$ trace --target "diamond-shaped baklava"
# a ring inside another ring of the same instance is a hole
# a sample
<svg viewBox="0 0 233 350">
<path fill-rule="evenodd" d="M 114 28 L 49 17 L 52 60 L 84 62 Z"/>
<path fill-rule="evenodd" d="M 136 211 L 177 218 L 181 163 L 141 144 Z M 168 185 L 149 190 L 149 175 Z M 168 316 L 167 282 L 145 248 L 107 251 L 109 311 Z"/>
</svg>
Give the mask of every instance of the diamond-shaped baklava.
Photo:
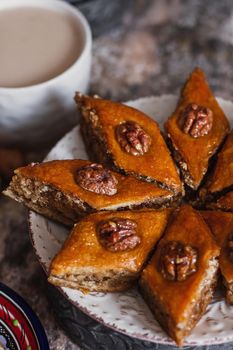
<svg viewBox="0 0 233 350">
<path fill-rule="evenodd" d="M 203 73 L 201 69 L 197 68 L 192 73 L 185 85 L 183 89 L 175 111 L 165 124 L 167 135 L 172 148 L 174 157 L 181 171 L 184 182 L 190 187 L 195 190 L 199 187 L 204 176 L 207 172 L 210 158 L 214 155 L 219 147 L 222 143 L 228 131 L 229 127 L 228 121 L 224 113 L 210 89 Z"/>
<path fill-rule="evenodd" d="M 169 209 L 164 209 L 159 211 L 153 210 L 130 211 L 118 212 L 101 212 L 92 214 L 83 219 L 75 225 L 70 235 L 61 250 L 53 260 L 50 268 L 49 281 L 54 284 L 59 286 L 90 291 L 115 292 L 125 290 L 132 286 L 137 279 L 150 253 L 161 236 L 166 226 L 170 211 Z"/>
<path fill-rule="evenodd" d="M 97 161 L 111 167 L 117 171 L 135 176 L 140 179 L 148 182 L 152 182 L 173 191 L 174 193 L 182 195 L 183 189 L 176 167 L 171 157 L 168 149 L 156 122 L 140 111 L 126 105 L 99 98 L 91 97 L 77 93 L 75 98 L 78 106 L 81 112 L 81 129 L 90 159 Z"/>
<path fill-rule="evenodd" d="M 31 209 L 50 218 L 58 221 L 67 225 L 71 225 L 76 222 L 80 217 L 92 212 L 103 210 L 115 210 L 130 209 L 145 207 L 160 207 L 164 205 L 168 205 L 174 198 L 174 193 L 165 189 L 159 188 L 150 183 L 145 183 L 131 176 L 125 176 L 107 169 L 100 164 L 92 163 L 86 160 L 57 160 L 39 164 L 34 163 L 16 170 L 11 182 L 8 188 L 3 193 L 24 204 Z"/>
<path fill-rule="evenodd" d="M 207 306 L 211 300 L 216 283 L 218 264 L 219 249 L 214 240 L 208 227 L 199 213 L 190 206 L 185 205 L 173 213 L 164 235 L 157 248 L 154 255 L 148 265 L 143 271 L 139 282 L 142 293 L 145 299 L 155 316 L 161 325 L 176 342 L 178 345 L 182 345 L 185 338 L 191 331 L 205 311 Z"/>
</svg>

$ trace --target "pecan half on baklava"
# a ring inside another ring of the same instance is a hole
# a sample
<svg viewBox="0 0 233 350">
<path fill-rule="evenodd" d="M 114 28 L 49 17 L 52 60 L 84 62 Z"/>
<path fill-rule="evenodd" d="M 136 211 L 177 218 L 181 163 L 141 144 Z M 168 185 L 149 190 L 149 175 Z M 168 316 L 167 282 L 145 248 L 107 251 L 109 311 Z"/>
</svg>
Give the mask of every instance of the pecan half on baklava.
<svg viewBox="0 0 233 350">
<path fill-rule="evenodd" d="M 141 291 L 145 299 L 155 316 L 161 325 L 176 342 L 178 345 L 182 345 L 185 338 L 191 331 L 205 311 L 207 306 L 211 301 L 217 278 L 219 249 L 214 240 L 208 227 L 199 213 L 190 206 L 185 205 L 173 213 L 164 235 L 157 248 L 154 255 L 148 265 L 143 271 L 139 282 Z"/>
<path fill-rule="evenodd" d="M 176 198 L 179 194 L 180 198 L 183 193 L 183 187 L 176 168 L 159 128 L 157 123 L 149 117 L 137 109 L 118 103 L 107 100 L 87 96 L 77 93 L 75 99 L 81 113 L 81 129 L 86 146 L 90 159 L 104 164 L 119 172 L 132 175 L 146 182 L 150 182 L 173 191 Z"/>
<path fill-rule="evenodd" d="M 100 164 L 92 163 L 86 160 L 57 160 L 39 164 L 33 164 L 17 169 L 8 188 L 4 192 L 4 194 L 24 204 L 29 208 L 39 213 L 64 224 L 71 226 L 83 216 L 96 211 L 105 210 L 121 210 L 148 207 L 156 208 L 170 205 L 174 198 L 174 193 L 170 191 L 139 180 L 132 176 L 125 176 L 105 168 Z"/>
<path fill-rule="evenodd" d="M 127 289 L 133 285 L 138 278 L 141 271 L 151 251 L 161 236 L 166 226 L 170 213 L 170 209 L 164 209 L 159 211 L 153 210 L 130 211 L 118 212 L 102 212 L 92 214 L 83 219 L 75 225 L 70 235 L 61 250 L 53 260 L 50 268 L 49 281 L 55 285 L 90 291 L 113 292 L 122 291 Z"/>
<path fill-rule="evenodd" d="M 201 69 L 197 68 L 192 72 L 183 89 L 176 108 L 174 112 L 165 124 L 165 129 L 167 133 L 169 143 L 171 144 L 173 155 L 181 171 L 183 179 L 187 186 L 195 190 L 200 186 L 202 180 L 208 169 L 209 161 L 216 152 L 223 141 L 229 129 L 229 122 L 210 89 L 203 73 Z"/>
</svg>

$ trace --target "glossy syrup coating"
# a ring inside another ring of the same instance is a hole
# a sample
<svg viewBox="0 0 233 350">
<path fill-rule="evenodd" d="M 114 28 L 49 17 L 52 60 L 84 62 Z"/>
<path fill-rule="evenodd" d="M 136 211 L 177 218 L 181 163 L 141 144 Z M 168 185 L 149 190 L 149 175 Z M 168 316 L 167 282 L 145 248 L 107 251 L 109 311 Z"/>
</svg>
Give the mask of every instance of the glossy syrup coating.
<svg viewBox="0 0 233 350">
<path fill-rule="evenodd" d="M 187 165 L 187 168 L 196 188 L 199 186 L 202 179 L 207 170 L 209 160 L 216 151 L 224 139 L 229 129 L 229 124 L 227 119 L 209 87 L 204 74 L 201 69 L 196 68 L 187 81 L 181 93 L 181 96 L 174 112 L 165 124 L 165 128 L 167 133 L 170 137 L 174 148 L 178 151 L 184 161 Z M 212 127 L 208 134 L 197 138 L 194 138 L 188 134 L 184 133 L 180 124 L 180 119 L 186 107 L 192 103 L 211 109 L 213 116 L 213 122 Z"/>
<path fill-rule="evenodd" d="M 34 164 L 23 167 L 16 170 L 16 174 L 32 179 L 40 181 L 46 185 L 51 186 L 55 189 L 60 191 L 64 194 L 79 198 L 93 208 L 99 210 L 120 204 L 125 205 L 126 203 L 133 204 L 140 203 L 157 197 L 171 195 L 173 194 L 167 190 L 159 188 L 153 184 L 143 182 L 131 176 L 127 176 L 127 177 L 115 172 L 111 172 L 117 180 L 117 192 L 113 195 L 110 196 L 96 193 L 83 189 L 76 181 L 76 172 L 81 167 L 91 164 L 91 162 L 84 160 L 57 160 L 39 164 Z"/>
<path fill-rule="evenodd" d="M 207 206 L 208 209 L 220 209 L 224 211 L 226 211 L 233 212 L 233 193 L 232 191 L 223 195 L 215 201 L 214 199 L 211 203 L 210 202 Z"/>
<path fill-rule="evenodd" d="M 233 233 L 233 213 L 229 213 L 218 211 L 202 211 L 201 214 L 210 228 L 217 242 L 221 248 L 220 260 L 219 261 L 220 265 L 220 269 L 222 274 L 228 283 L 233 283 L 233 263 L 229 257 L 229 252 L 227 248 L 227 244 L 229 235 Z"/>
<path fill-rule="evenodd" d="M 60 251 L 54 259 L 51 265 L 51 275 L 56 276 L 62 276 L 68 273 L 72 273 L 79 272 L 79 268 L 89 268 L 96 269 L 100 272 L 113 269 L 121 269 L 133 272 L 140 271 L 149 253 L 154 247 L 156 243 L 161 236 L 165 228 L 171 212 L 168 208 L 163 210 L 143 210 L 139 211 L 109 212 L 101 212 L 92 214 L 83 219 L 75 225 L 73 230 Z M 140 238 L 140 243 L 133 249 L 122 251 L 111 252 L 102 245 L 98 237 L 97 226 L 102 221 L 116 219 L 116 218 L 133 220 L 137 225 L 137 234 Z"/>
<path fill-rule="evenodd" d="M 193 301 L 197 297 L 199 288 L 203 281 L 210 259 L 219 255 L 219 248 L 215 242 L 209 229 L 200 214 L 188 205 L 183 205 L 181 208 L 173 213 L 171 221 L 168 225 L 155 253 L 147 267 L 143 270 L 141 278 L 144 284 L 148 285 L 150 290 L 156 295 L 174 325 L 187 321 L 186 315 Z M 159 262 L 163 246 L 169 241 L 177 241 L 194 248 L 197 252 L 197 271 L 190 275 L 183 281 L 170 281 L 164 277 L 160 270 Z"/>
<path fill-rule="evenodd" d="M 219 192 L 233 185 L 233 129 L 228 136 L 224 145 L 222 149 L 217 156 L 217 160 L 214 167 L 212 174 L 211 174 L 207 183 L 204 187 L 207 193 L 212 193 Z"/>
<path fill-rule="evenodd" d="M 178 194 L 183 191 L 182 185 L 177 170 L 168 150 L 157 123 L 139 110 L 127 106 L 122 104 L 106 100 L 77 94 L 76 101 L 81 110 L 85 109 L 93 112 L 95 120 L 95 130 L 98 134 L 99 138 L 103 139 L 104 149 L 104 159 L 98 159 L 102 162 L 108 162 L 110 158 L 113 165 L 118 169 L 122 169 L 127 173 L 146 177 L 164 184 Z M 133 155 L 124 151 L 117 140 L 116 133 L 117 126 L 127 121 L 131 121 L 136 123 L 149 135 L 151 142 L 147 152 L 142 155 Z"/>
</svg>

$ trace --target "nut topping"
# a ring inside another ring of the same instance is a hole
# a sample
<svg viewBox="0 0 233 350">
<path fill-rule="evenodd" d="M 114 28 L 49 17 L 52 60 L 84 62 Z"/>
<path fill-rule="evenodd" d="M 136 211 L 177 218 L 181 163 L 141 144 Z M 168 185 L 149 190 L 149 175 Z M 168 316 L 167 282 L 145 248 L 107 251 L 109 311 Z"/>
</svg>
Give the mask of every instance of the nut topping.
<svg viewBox="0 0 233 350">
<path fill-rule="evenodd" d="M 229 253 L 229 257 L 232 262 L 233 262 L 233 233 L 231 233 L 230 235 L 229 233 L 227 244 L 228 251 Z"/>
<path fill-rule="evenodd" d="M 186 280 L 188 276 L 196 272 L 197 268 L 197 256 L 198 258 L 197 250 L 189 245 L 185 245 L 180 242 L 172 241 L 166 243 L 163 247 L 161 251 L 159 266 L 162 274 L 165 279 L 173 281 L 182 281 Z"/>
<path fill-rule="evenodd" d="M 183 132 L 190 135 L 194 138 L 197 138 L 208 134 L 212 128 L 213 122 L 213 112 L 208 108 L 201 106 L 198 105 L 194 103 L 192 103 L 187 106 L 183 112 L 182 116 L 183 128 Z"/>
<path fill-rule="evenodd" d="M 84 189 L 98 194 L 102 194 L 111 196 L 117 193 L 117 185 L 118 181 L 109 169 L 104 169 L 102 165 L 93 163 L 79 168 L 76 174 L 76 180 L 79 185 Z"/>
<path fill-rule="evenodd" d="M 151 137 L 136 123 L 132 121 L 127 121 L 118 125 L 116 128 L 116 138 L 122 149 L 126 152 L 130 154 L 135 156 L 142 155 L 147 152 L 151 144 Z"/>
<path fill-rule="evenodd" d="M 117 218 L 113 218 L 108 220 L 100 222 L 97 226 L 97 230 L 99 237 L 100 243 L 107 249 L 114 252 L 127 250 L 135 248 L 141 241 L 140 237 L 138 236 L 136 231 L 137 225 L 135 221 L 129 219 Z"/>
</svg>

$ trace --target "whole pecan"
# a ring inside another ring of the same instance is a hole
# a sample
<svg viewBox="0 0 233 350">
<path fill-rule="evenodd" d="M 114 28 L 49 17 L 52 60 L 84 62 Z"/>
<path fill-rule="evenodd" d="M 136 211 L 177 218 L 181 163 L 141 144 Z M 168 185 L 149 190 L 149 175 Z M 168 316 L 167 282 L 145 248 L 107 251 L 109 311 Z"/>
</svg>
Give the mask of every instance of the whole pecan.
<svg viewBox="0 0 233 350">
<path fill-rule="evenodd" d="M 135 156 L 142 155 L 147 152 L 151 144 L 151 138 L 141 127 L 141 126 L 136 123 L 132 121 L 127 121 L 117 125 L 116 130 L 116 138 L 122 149 L 126 152 Z"/>
<path fill-rule="evenodd" d="M 230 233 L 228 237 L 227 246 L 230 260 L 233 262 L 233 233 Z"/>
<path fill-rule="evenodd" d="M 159 266 L 161 272 L 164 277 L 165 278 L 172 281 L 182 281 L 186 280 L 188 276 L 197 271 L 197 256 L 198 258 L 197 250 L 189 245 L 184 245 L 183 243 L 175 241 L 170 241 L 165 244 L 162 248 L 160 257 Z"/>
<path fill-rule="evenodd" d="M 194 103 L 190 103 L 185 109 L 182 114 L 183 129 L 184 133 L 188 134 L 195 138 L 197 138 L 208 134 L 212 128 L 213 122 L 213 112 L 208 108 L 201 106 L 198 105 Z"/>
<path fill-rule="evenodd" d="M 76 174 L 76 180 L 79 185 L 84 189 L 99 194 L 103 194 L 111 196 L 117 193 L 117 185 L 118 181 L 117 180 L 110 170 L 103 168 L 103 166 L 99 164 L 92 163 L 92 164 L 84 166 L 79 168 Z"/>
<path fill-rule="evenodd" d="M 111 251 L 122 251 L 132 249 L 136 247 L 141 241 L 140 237 L 138 236 L 136 231 L 137 227 L 137 223 L 133 220 L 121 218 L 113 218 L 108 220 L 102 221 L 97 225 L 97 230 L 100 242 L 105 248 Z"/>
</svg>

